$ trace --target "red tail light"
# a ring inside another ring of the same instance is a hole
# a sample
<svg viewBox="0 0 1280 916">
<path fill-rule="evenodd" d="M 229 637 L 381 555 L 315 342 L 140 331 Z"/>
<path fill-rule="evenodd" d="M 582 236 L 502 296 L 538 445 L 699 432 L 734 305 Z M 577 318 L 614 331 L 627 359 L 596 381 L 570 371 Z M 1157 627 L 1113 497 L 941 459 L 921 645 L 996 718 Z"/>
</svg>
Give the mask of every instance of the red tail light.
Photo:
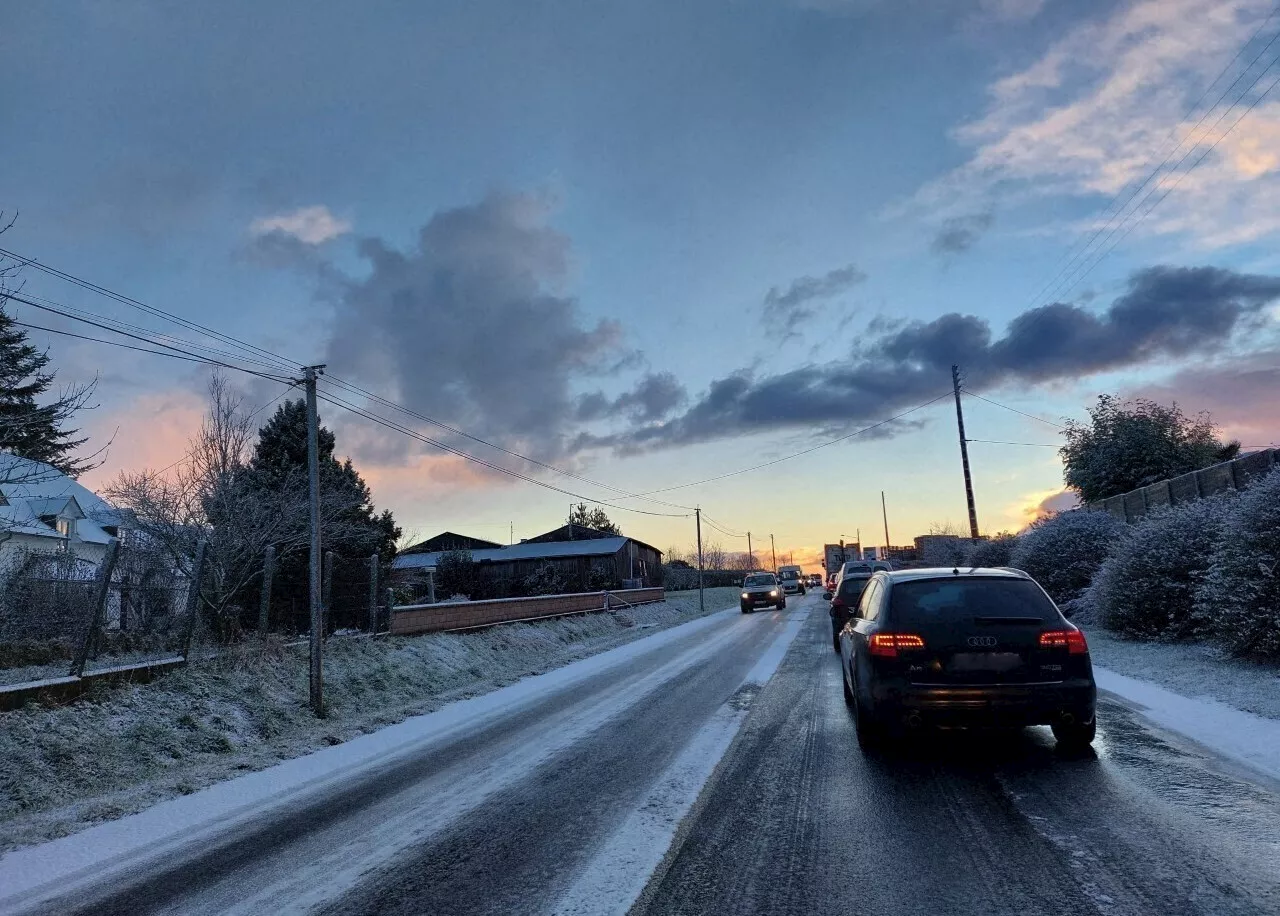
<svg viewBox="0 0 1280 916">
<path fill-rule="evenodd" d="M 1077 629 L 1061 630 L 1047 631 L 1040 634 L 1039 643 L 1041 647 L 1050 648 L 1067 648 L 1070 654 L 1086 654 L 1088 650 L 1087 643 L 1083 632 Z"/>
<path fill-rule="evenodd" d="M 874 633 L 869 640 L 869 651 L 872 656 L 894 658 L 898 656 L 899 651 L 920 650 L 925 648 L 924 640 L 919 635 L 895 633 Z"/>
<path fill-rule="evenodd" d="M 835 597 L 831 603 L 831 608 L 844 608 L 847 606 L 843 600 L 839 597 Z"/>
</svg>

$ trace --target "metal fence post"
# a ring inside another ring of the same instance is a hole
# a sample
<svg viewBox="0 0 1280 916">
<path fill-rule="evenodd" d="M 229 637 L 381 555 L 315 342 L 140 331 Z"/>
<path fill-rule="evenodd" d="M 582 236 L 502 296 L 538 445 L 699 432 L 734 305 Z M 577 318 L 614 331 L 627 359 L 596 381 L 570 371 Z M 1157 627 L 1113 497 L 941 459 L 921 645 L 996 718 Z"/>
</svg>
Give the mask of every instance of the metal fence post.
<svg viewBox="0 0 1280 916">
<path fill-rule="evenodd" d="M 191 578 L 186 599 L 187 620 L 183 643 L 183 657 L 188 659 L 195 628 L 197 616 L 199 612 L 199 599 L 204 565 L 207 547 L 206 541 L 202 539 L 198 542 L 192 569 Z"/>
<path fill-rule="evenodd" d="M 274 545 L 269 545 L 265 548 L 263 571 L 263 579 L 259 612 L 258 629 L 261 635 L 266 635 L 269 627 L 269 613 L 275 568 L 275 557 L 276 553 Z"/>
<path fill-rule="evenodd" d="M 332 612 L 333 577 L 335 556 L 333 550 L 326 550 L 323 556 L 323 579 L 321 599 L 324 621 L 324 637 L 333 631 Z"/>
<path fill-rule="evenodd" d="M 371 635 L 377 632 L 378 612 L 378 602 L 379 590 L 378 586 L 379 572 L 379 555 L 375 553 L 369 557 L 369 622 Z"/>
<path fill-rule="evenodd" d="M 99 629 L 105 616 L 112 574 L 117 560 L 120 540 L 112 537 L 108 542 L 103 560 L 99 568 L 95 584 L 95 596 L 88 628 L 69 674 L 77 677 L 81 676 Z"/>
</svg>

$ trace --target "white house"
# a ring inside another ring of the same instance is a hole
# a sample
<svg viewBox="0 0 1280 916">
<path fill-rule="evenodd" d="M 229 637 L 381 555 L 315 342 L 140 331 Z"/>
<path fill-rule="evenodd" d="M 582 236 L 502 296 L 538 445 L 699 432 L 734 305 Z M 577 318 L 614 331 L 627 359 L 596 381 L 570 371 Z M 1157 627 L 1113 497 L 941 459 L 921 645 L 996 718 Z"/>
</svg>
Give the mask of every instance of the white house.
<svg viewBox="0 0 1280 916">
<path fill-rule="evenodd" d="M 95 565 L 100 562 L 111 537 L 118 536 L 127 517 L 90 490 L 50 465 L 0 452 L 0 566 L 26 552 L 68 553 Z"/>
</svg>

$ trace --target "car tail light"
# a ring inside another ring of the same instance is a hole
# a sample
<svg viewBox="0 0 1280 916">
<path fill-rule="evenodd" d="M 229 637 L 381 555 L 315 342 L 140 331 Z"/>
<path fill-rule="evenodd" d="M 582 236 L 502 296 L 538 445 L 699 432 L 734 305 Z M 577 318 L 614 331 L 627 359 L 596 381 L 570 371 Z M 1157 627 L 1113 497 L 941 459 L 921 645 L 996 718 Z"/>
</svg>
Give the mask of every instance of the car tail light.
<svg viewBox="0 0 1280 916">
<path fill-rule="evenodd" d="M 1086 654 L 1088 650 L 1087 643 L 1083 632 L 1077 629 L 1047 631 L 1040 634 L 1039 643 L 1041 647 L 1050 648 L 1067 648 L 1070 654 Z"/>
<path fill-rule="evenodd" d="M 920 635 L 897 633 L 876 633 L 869 638 L 869 651 L 872 656 L 894 658 L 898 656 L 899 651 L 920 650 L 925 649 L 925 643 Z"/>
</svg>

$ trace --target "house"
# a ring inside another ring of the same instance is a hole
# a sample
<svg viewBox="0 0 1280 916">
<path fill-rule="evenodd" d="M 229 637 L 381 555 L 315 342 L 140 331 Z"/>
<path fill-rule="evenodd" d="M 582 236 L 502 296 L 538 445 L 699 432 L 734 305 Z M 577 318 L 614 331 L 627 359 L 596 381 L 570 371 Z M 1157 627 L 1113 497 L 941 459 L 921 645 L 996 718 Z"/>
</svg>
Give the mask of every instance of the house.
<svg viewBox="0 0 1280 916">
<path fill-rule="evenodd" d="M 436 536 L 412 545 L 400 551 L 400 555 L 419 553 L 433 553 L 460 550 L 474 550 L 499 548 L 504 545 L 487 540 L 446 531 Z"/>
<path fill-rule="evenodd" d="M 29 552 L 50 553 L 70 553 L 78 559 L 97 565 L 102 559 L 109 540 L 117 536 L 127 520 L 125 515 L 88 489 L 50 465 L 0 452 L 0 565 Z"/>
<path fill-rule="evenodd" d="M 591 591 L 606 583 L 608 588 L 617 588 L 629 583 L 645 586 L 662 585 L 662 552 L 633 538 L 605 533 L 574 524 L 571 530 L 568 525 L 514 545 L 470 550 L 471 559 L 477 564 L 479 574 L 491 584 L 492 590 L 501 595 L 518 592 L 518 583 L 548 564 L 554 567 L 571 591 Z M 403 582 L 412 582 L 437 565 L 446 551 L 400 553 L 392 562 L 393 576 Z"/>
</svg>

